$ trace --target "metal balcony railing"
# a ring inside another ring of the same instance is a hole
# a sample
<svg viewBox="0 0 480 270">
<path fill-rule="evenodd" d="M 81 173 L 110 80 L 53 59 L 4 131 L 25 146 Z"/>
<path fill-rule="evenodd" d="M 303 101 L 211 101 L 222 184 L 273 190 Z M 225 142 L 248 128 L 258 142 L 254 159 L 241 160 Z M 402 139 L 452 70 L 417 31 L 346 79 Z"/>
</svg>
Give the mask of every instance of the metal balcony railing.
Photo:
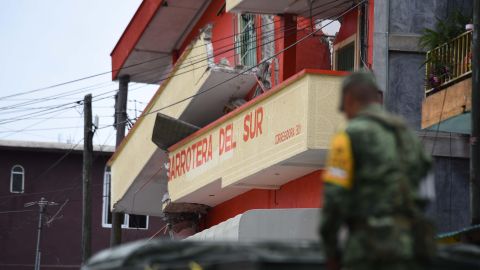
<svg viewBox="0 0 480 270">
<path fill-rule="evenodd" d="M 427 52 L 426 59 L 426 84 L 425 91 L 427 95 L 437 91 L 457 81 L 458 81 L 471 74 L 472 58 L 472 31 L 468 31 L 446 43 L 435 48 Z"/>
</svg>

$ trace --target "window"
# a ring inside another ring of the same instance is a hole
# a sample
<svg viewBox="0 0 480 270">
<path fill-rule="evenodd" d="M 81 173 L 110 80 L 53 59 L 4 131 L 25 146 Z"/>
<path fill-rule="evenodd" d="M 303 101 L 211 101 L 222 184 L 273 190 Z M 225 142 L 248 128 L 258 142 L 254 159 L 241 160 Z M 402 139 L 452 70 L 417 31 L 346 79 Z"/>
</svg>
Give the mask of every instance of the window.
<svg viewBox="0 0 480 270">
<path fill-rule="evenodd" d="M 111 173 L 110 168 L 106 168 L 104 176 L 103 193 L 103 202 L 102 223 L 102 227 L 107 228 L 111 228 L 112 220 L 112 214 L 110 210 L 110 201 Z M 148 216 L 140 215 L 126 214 L 122 214 L 123 218 L 122 228 L 129 229 L 148 229 Z"/>
<path fill-rule="evenodd" d="M 12 193 L 23 193 L 24 191 L 24 186 L 25 174 L 24 169 L 21 165 L 16 165 L 12 167 L 11 172 L 10 191 Z"/>
<path fill-rule="evenodd" d="M 358 69 L 359 55 L 359 50 L 357 47 L 357 35 L 352 35 L 352 36 L 340 42 L 334 46 L 334 60 L 333 62 L 335 70 L 344 71 L 353 71 Z"/>
<path fill-rule="evenodd" d="M 238 33 L 236 36 L 236 46 L 237 54 L 239 58 L 239 64 L 246 66 L 253 66 L 257 64 L 257 56 L 256 52 L 257 44 L 255 22 L 256 16 L 249 14 L 242 14 L 238 16 Z"/>
<path fill-rule="evenodd" d="M 355 57 L 355 43 L 351 43 L 338 50 L 336 54 L 336 64 L 337 70 L 342 71 L 353 71 L 355 65 L 354 61 Z"/>
</svg>

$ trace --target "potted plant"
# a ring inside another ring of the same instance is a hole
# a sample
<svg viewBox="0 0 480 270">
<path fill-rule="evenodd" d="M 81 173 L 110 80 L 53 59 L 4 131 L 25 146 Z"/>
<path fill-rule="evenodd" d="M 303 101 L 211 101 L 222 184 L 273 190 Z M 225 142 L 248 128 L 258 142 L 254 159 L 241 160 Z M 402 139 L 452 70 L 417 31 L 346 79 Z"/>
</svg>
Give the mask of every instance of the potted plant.
<svg viewBox="0 0 480 270">
<path fill-rule="evenodd" d="M 465 32 L 465 26 L 472 20 L 458 11 L 454 11 L 444 20 L 437 18 L 435 29 L 426 28 L 420 39 L 420 46 L 427 51 L 431 51 L 439 46 L 443 45 Z M 448 59 L 454 54 L 448 51 L 454 49 L 448 47 L 444 50 L 439 52 L 433 51 L 429 55 L 424 63 L 427 67 L 427 85 L 431 88 L 436 89 L 445 81 L 449 80 L 452 76 L 451 71 L 455 64 L 455 59 Z"/>
</svg>

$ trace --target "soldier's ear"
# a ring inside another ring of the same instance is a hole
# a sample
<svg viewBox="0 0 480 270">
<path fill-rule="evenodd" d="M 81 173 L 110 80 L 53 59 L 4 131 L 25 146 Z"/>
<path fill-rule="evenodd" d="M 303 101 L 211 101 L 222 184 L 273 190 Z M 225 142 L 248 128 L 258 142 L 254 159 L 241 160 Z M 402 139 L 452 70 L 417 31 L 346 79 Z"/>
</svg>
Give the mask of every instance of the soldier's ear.
<svg viewBox="0 0 480 270">
<path fill-rule="evenodd" d="M 378 103 L 382 104 L 383 106 L 383 95 L 384 95 L 383 91 L 379 90 L 377 90 L 377 99 Z"/>
</svg>

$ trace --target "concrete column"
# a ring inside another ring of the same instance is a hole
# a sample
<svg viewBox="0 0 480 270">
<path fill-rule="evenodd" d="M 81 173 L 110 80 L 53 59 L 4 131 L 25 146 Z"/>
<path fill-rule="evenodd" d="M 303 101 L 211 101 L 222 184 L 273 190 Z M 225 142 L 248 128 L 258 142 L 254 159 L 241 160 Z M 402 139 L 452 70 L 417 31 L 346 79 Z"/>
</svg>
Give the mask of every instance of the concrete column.
<svg viewBox="0 0 480 270">
<path fill-rule="evenodd" d="M 373 71 L 377 79 L 378 84 L 382 91 L 384 91 L 384 97 L 386 96 L 385 94 L 388 90 L 388 76 L 389 32 L 389 0 L 374 0 L 374 34 L 373 38 L 374 42 L 373 51 Z"/>
</svg>

